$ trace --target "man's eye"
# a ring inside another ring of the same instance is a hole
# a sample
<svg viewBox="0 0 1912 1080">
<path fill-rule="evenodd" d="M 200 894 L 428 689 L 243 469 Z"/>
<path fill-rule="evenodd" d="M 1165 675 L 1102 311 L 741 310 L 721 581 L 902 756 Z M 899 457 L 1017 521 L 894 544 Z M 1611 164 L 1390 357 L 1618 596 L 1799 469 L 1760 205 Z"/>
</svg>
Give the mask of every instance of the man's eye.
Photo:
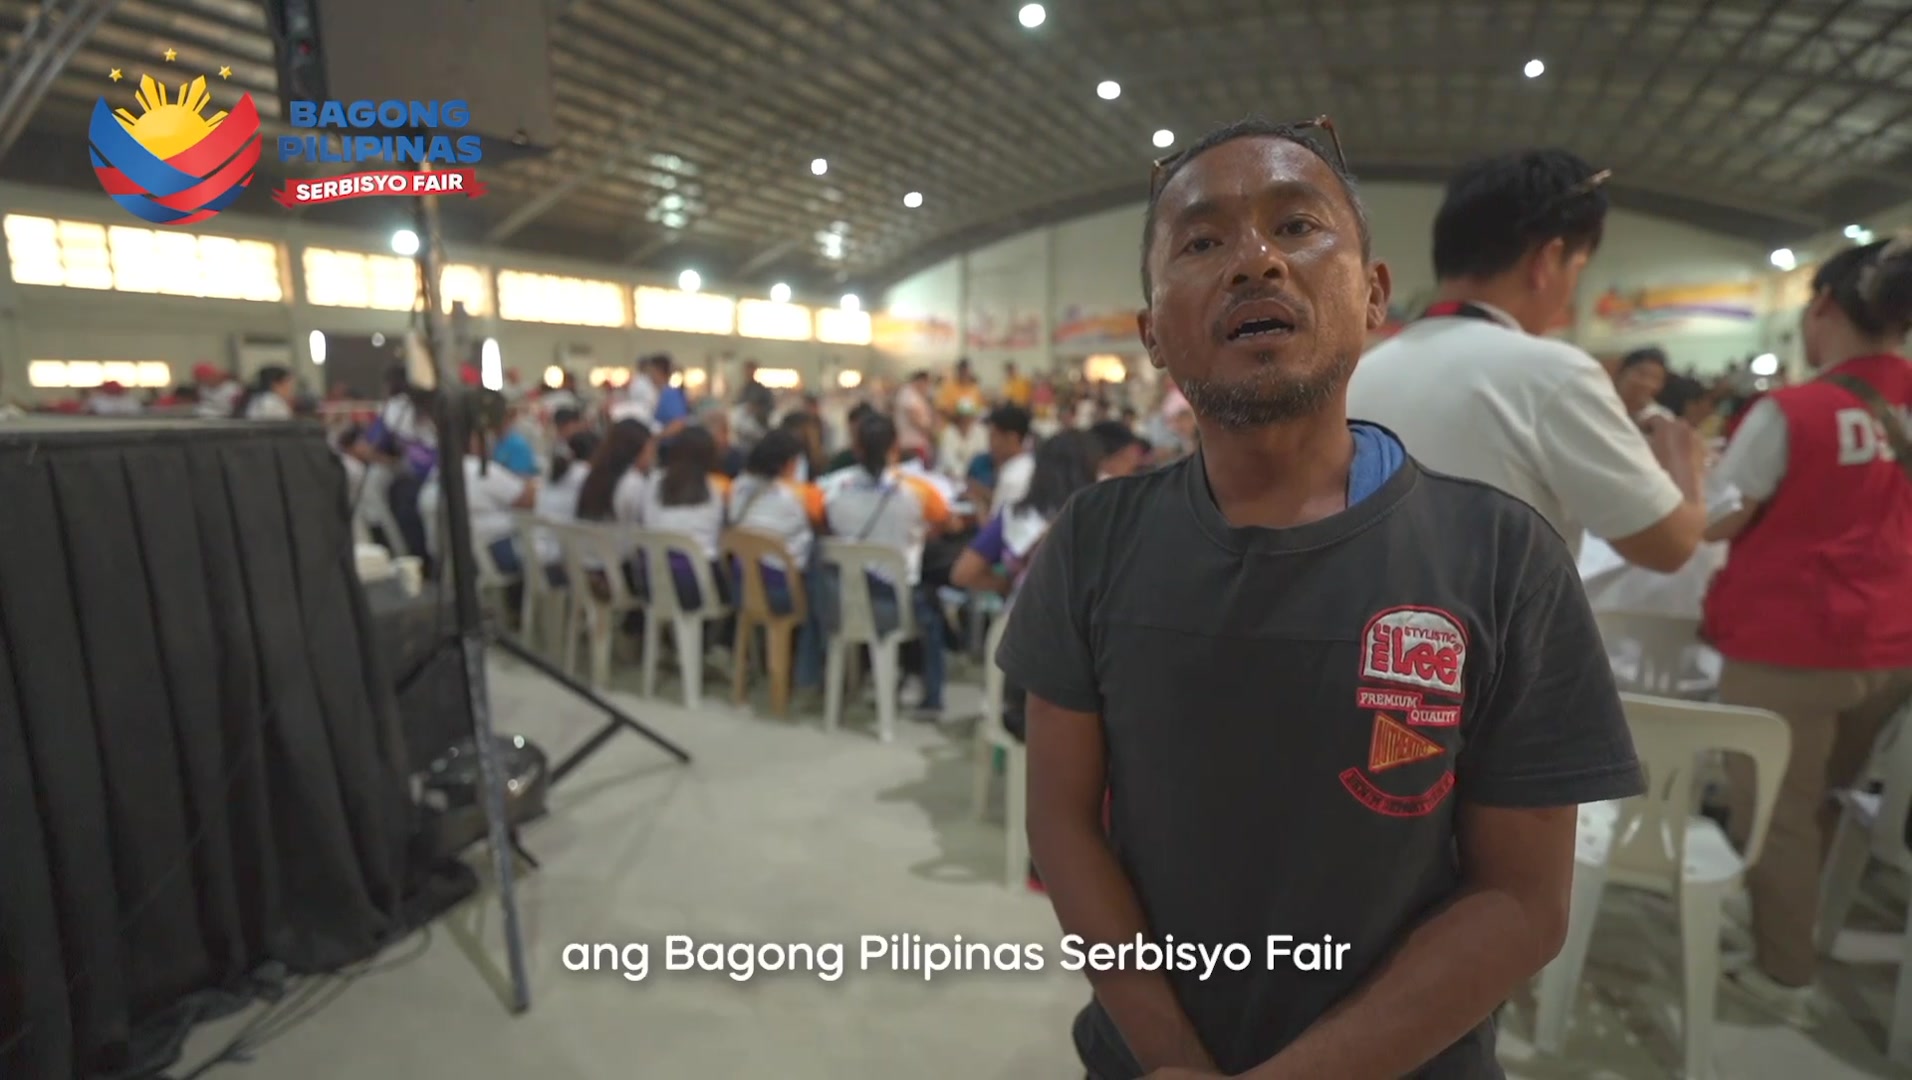
<svg viewBox="0 0 1912 1080">
<path fill-rule="evenodd" d="M 1309 218 L 1295 218 L 1282 223 L 1278 230 L 1281 235 L 1294 237 L 1308 235 L 1318 228 L 1317 224 Z"/>
<path fill-rule="evenodd" d="M 1209 237 L 1197 237 L 1188 241 L 1184 248 L 1184 252 L 1197 253 L 1207 251 L 1219 245 L 1219 241 Z"/>
</svg>

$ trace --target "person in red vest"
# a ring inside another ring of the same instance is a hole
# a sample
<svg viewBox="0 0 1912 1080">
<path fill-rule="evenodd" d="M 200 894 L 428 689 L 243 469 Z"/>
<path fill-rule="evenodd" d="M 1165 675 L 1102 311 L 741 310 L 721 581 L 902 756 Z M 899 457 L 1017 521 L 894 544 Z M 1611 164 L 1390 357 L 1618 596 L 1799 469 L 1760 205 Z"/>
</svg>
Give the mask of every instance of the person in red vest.
<svg viewBox="0 0 1912 1080">
<path fill-rule="evenodd" d="M 1912 322 L 1912 236 L 1849 249 L 1828 260 L 1815 274 L 1801 326 L 1807 363 L 1819 373 L 1812 381 L 1771 391 L 1749 409 L 1718 468 L 1743 496 L 1743 506 L 1709 526 L 1707 538 L 1731 540 L 1728 563 L 1712 583 L 1705 606 L 1704 635 L 1725 658 L 1719 696 L 1725 703 L 1770 709 L 1786 718 L 1794 739 L 1762 856 L 1746 875 L 1752 907 L 1755 960 L 1731 976 L 1748 995 L 1789 1021 L 1809 1021 L 1816 959 L 1813 938 L 1821 865 L 1835 810 L 1827 790 L 1853 785 L 1883 724 L 1912 696 L 1912 451 L 1905 450 L 1907 405 L 1912 403 L 1912 363 L 1900 352 Z M 1728 762 L 1736 840 L 1744 844 L 1755 791 L 1750 763 L 1735 755 Z"/>
</svg>

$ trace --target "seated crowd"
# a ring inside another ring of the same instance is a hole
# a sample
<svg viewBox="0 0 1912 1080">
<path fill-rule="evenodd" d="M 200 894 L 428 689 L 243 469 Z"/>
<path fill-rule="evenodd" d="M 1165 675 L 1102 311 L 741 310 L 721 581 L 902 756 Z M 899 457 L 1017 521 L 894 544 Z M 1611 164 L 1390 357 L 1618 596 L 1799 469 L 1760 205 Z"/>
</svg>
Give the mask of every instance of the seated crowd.
<svg viewBox="0 0 1912 1080">
<path fill-rule="evenodd" d="M 513 515 L 526 511 L 548 521 L 608 523 L 691 537 L 711 565 L 719 604 L 732 602 L 739 570 L 720 558 L 725 530 L 739 528 L 774 539 L 804 575 L 811 617 L 798 636 L 793 681 L 798 691 L 821 687 L 825 626 L 834 616 L 834 569 L 819 562 L 819 536 L 893 548 L 903 556 L 907 581 L 869 581 L 878 627 L 897 626 L 906 602 L 920 634 L 904 659 L 921 684 L 914 708 L 926 720 L 942 715 L 947 643 L 958 638 L 944 602 L 946 589 L 1007 598 L 1054 515 L 1079 487 L 1184 454 L 1191 445 L 1169 420 L 1153 442 L 1136 431 L 1136 411 L 1115 406 L 1110 388 L 1079 388 L 1023 379 L 1011 368 L 1000 390 L 986 392 L 963 360 L 941 382 L 920 371 L 892 393 L 879 384 L 830 403 L 808 394 L 778 395 L 750 376 L 732 401 L 695 400 L 679 385 L 669 356 L 643 357 L 631 382 L 588 400 L 571 381 L 515 400 L 488 391 L 477 396 L 463 464 L 474 552 L 507 579 L 537 564 L 554 585 L 565 575 L 555 549 L 520 551 Z M 406 553 L 438 556 L 439 458 L 431 393 L 411 386 L 395 368 L 388 397 L 366 424 L 347 427 L 334 442 L 354 482 L 357 510 L 369 531 Z M 698 575 L 685 557 L 675 557 L 671 584 L 685 610 L 699 609 Z M 765 564 L 762 577 L 773 609 L 790 612 L 792 591 L 780 565 Z M 641 559 L 626 564 L 626 580 L 639 597 L 649 589 Z"/>
</svg>

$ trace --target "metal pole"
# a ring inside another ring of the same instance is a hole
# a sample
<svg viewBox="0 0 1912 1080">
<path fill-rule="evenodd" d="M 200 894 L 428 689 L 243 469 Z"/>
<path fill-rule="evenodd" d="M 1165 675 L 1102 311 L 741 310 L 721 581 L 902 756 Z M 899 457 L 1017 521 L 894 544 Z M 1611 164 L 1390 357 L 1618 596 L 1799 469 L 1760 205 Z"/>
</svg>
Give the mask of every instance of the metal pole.
<svg viewBox="0 0 1912 1080">
<path fill-rule="evenodd" d="M 423 276 L 427 337 L 438 385 L 439 477 L 445 542 L 440 546 L 445 553 L 455 600 L 458 643 L 465 672 L 468 698 L 483 781 L 490 853 L 496 876 L 512 989 L 511 1011 L 519 1014 L 529 1009 L 530 997 L 520 919 L 515 893 L 515 852 L 511 843 L 504 801 L 505 777 L 498 756 L 489 708 L 485 664 L 485 633 L 477 586 L 477 570 L 472 543 L 464 465 L 473 433 L 469 426 L 471 391 L 462 384 L 459 364 L 452 356 L 452 338 L 440 291 L 443 260 L 436 195 L 419 196 L 416 217 L 420 244 L 416 260 Z"/>
</svg>

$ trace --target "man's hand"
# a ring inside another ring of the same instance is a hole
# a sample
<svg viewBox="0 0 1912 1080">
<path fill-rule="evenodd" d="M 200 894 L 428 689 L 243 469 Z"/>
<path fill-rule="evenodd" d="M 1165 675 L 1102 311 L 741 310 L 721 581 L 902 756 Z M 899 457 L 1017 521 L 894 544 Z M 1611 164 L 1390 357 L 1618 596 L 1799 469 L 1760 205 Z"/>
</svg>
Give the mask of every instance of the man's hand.
<svg viewBox="0 0 1912 1080">
<path fill-rule="evenodd" d="M 1676 474 L 1681 467 L 1703 473 L 1707 446 L 1693 426 L 1680 420 L 1654 416 L 1643 425 L 1643 430 L 1656 458 L 1663 467 Z"/>
</svg>

